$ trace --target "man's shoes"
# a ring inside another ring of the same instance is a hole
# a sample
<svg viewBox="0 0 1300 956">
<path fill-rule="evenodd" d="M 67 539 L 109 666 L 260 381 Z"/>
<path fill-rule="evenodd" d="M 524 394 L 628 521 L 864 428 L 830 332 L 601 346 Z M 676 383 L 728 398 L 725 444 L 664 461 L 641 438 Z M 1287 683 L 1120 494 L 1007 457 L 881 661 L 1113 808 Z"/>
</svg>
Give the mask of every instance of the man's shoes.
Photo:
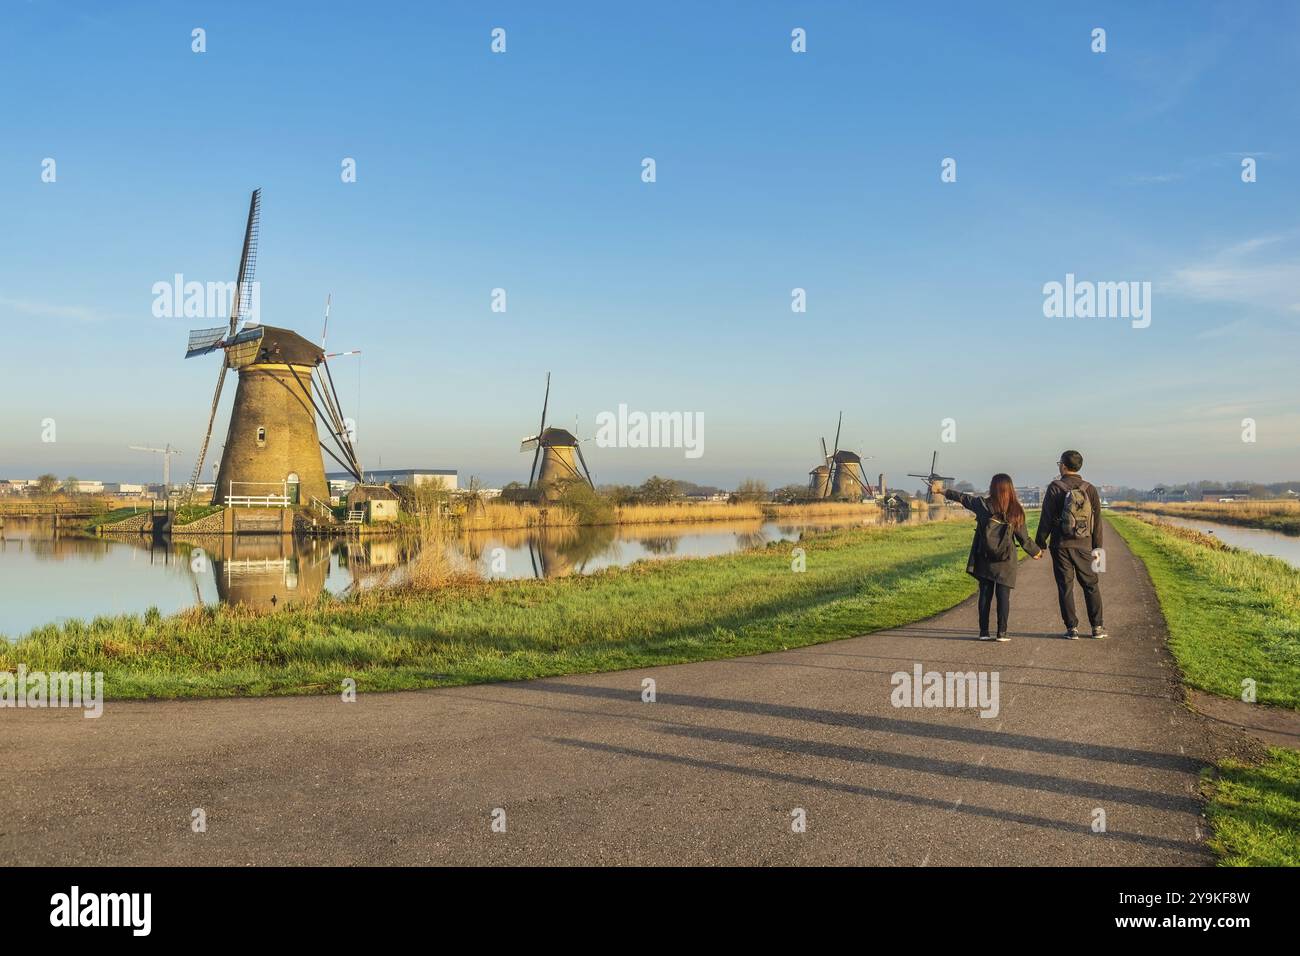
<svg viewBox="0 0 1300 956">
<path fill-rule="evenodd" d="M 1106 630 L 1103 626 L 1094 626 L 1092 629 L 1092 639 L 1105 639 L 1109 636 Z"/>
<path fill-rule="evenodd" d="M 995 639 L 992 636 L 988 634 L 980 634 L 977 639 L 980 641 L 991 641 Z"/>
<path fill-rule="evenodd" d="M 1079 640 L 1079 632 L 1077 628 L 1071 626 L 1062 637 L 1068 640 Z"/>
<path fill-rule="evenodd" d="M 999 633 L 995 639 L 998 642 L 1007 642 L 1011 639 L 1004 631 L 1003 633 Z"/>
</svg>

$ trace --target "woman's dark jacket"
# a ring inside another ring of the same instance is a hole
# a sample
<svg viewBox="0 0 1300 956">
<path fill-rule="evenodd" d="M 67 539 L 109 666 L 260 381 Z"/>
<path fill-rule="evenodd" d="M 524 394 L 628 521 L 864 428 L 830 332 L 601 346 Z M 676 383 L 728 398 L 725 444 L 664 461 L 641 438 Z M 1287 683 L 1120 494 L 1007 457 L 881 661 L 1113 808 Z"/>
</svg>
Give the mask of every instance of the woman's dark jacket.
<svg viewBox="0 0 1300 956">
<path fill-rule="evenodd" d="M 987 580 L 1015 588 L 1018 566 L 1018 557 L 1013 550 L 1013 557 L 1004 561 L 990 561 L 979 546 L 989 521 L 1001 520 L 994 516 L 986 499 L 973 495 L 945 489 L 943 493 L 948 500 L 956 501 L 976 515 L 977 525 L 968 560 L 967 572 L 978 579 Z M 1041 550 L 1028 535 L 1025 525 L 1013 530 L 1015 542 L 1031 556 L 1038 554 Z"/>
</svg>

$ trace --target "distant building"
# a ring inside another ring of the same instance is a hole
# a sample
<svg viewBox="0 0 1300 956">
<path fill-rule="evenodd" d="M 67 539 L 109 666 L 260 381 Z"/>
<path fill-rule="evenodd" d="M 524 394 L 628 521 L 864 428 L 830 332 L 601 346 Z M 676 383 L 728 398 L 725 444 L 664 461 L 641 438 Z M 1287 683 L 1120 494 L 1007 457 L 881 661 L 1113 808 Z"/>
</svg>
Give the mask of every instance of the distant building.
<svg viewBox="0 0 1300 956">
<path fill-rule="evenodd" d="M 1200 501 L 1205 502 L 1231 502 L 1248 500 L 1250 496 L 1249 493 L 1242 491 L 1234 491 L 1223 489 L 1202 489 Z"/>
<path fill-rule="evenodd" d="M 390 484 L 417 487 L 430 486 L 444 490 L 458 490 L 458 471 L 450 469 L 402 469 L 384 470 L 365 470 L 363 475 L 366 484 Z M 330 473 L 325 476 L 329 482 L 331 493 L 344 493 L 355 484 L 355 480 L 348 473 Z"/>
<path fill-rule="evenodd" d="M 1016 494 L 1022 505 L 1026 507 L 1040 507 L 1042 502 L 1042 489 L 1038 486 L 1024 486 L 1016 488 Z"/>
<path fill-rule="evenodd" d="M 107 482 L 103 484 L 103 489 L 105 493 L 116 495 L 120 497 L 143 497 L 146 493 L 146 485 L 141 483 Z"/>
<path fill-rule="evenodd" d="M 105 486 L 102 481 L 94 480 L 77 480 L 75 483 L 76 488 L 66 489 L 83 494 L 102 494 L 105 490 Z"/>
</svg>

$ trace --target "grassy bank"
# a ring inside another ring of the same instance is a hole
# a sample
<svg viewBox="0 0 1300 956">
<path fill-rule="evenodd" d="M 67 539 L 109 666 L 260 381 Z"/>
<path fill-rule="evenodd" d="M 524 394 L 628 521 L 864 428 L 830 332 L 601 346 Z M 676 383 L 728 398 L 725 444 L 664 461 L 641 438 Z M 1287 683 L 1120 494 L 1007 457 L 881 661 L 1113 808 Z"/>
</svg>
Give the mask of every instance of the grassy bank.
<svg viewBox="0 0 1300 956">
<path fill-rule="evenodd" d="M 1144 516 L 1111 514 L 1111 521 L 1150 572 L 1170 633 L 1170 647 L 1188 683 L 1205 691 L 1240 700 L 1244 677 L 1257 681 L 1257 701 L 1295 709 L 1300 706 L 1300 572 L 1281 560 L 1228 547 L 1215 538 Z M 1300 753 L 1273 748 L 1260 763 L 1224 762 L 1207 786 L 1208 816 L 1215 830 L 1211 844 L 1223 857 L 1223 865 L 1300 866 Z"/>
<path fill-rule="evenodd" d="M 1137 516 L 1112 514 L 1111 521 L 1149 570 L 1170 632 L 1170 648 L 1188 684 L 1210 693 L 1239 700 L 1244 679 L 1254 679 L 1258 702 L 1300 710 L 1300 571 L 1278 559 L 1228 547 L 1214 537 Z"/>
<path fill-rule="evenodd" d="M 1210 786 L 1211 801 L 1207 812 L 1215 833 L 1210 844 L 1223 855 L 1222 864 L 1230 866 L 1300 866 L 1300 751 L 1272 748 L 1263 762 L 1254 765 L 1229 760 L 1220 766 L 1218 777 Z"/>
<path fill-rule="evenodd" d="M 1119 503 L 1116 508 L 1141 514 L 1158 515 L 1212 521 L 1241 526 L 1277 531 L 1300 536 L 1300 502 L 1280 500 L 1276 501 L 1215 502 Z"/>
<path fill-rule="evenodd" d="M 967 522 L 952 521 L 912 526 L 856 528 L 813 536 L 802 543 L 807 571 L 794 573 L 790 542 L 714 558 L 646 563 L 589 576 L 546 581 L 462 583 L 430 593 L 366 596 L 261 617 L 230 608 L 209 608 L 171 617 L 123 616 L 47 627 L 0 651 L 0 669 L 103 671 L 110 697 L 188 697 L 339 692 L 341 680 L 351 676 L 362 690 L 386 690 L 518 679 L 727 657 L 805 645 L 907 623 L 950 607 L 972 593 L 974 583 L 963 571 L 970 532 Z"/>
</svg>

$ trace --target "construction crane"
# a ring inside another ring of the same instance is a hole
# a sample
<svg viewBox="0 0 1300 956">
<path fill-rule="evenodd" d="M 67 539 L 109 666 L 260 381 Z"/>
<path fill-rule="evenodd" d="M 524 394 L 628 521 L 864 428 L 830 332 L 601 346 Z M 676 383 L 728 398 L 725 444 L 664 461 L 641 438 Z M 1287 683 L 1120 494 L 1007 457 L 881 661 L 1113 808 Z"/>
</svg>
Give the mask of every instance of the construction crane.
<svg viewBox="0 0 1300 956">
<path fill-rule="evenodd" d="M 170 493 L 170 462 L 172 457 L 183 453 L 168 444 L 163 448 L 144 446 L 128 446 L 132 450 L 144 451 L 163 455 L 163 473 L 164 497 Z"/>
</svg>

